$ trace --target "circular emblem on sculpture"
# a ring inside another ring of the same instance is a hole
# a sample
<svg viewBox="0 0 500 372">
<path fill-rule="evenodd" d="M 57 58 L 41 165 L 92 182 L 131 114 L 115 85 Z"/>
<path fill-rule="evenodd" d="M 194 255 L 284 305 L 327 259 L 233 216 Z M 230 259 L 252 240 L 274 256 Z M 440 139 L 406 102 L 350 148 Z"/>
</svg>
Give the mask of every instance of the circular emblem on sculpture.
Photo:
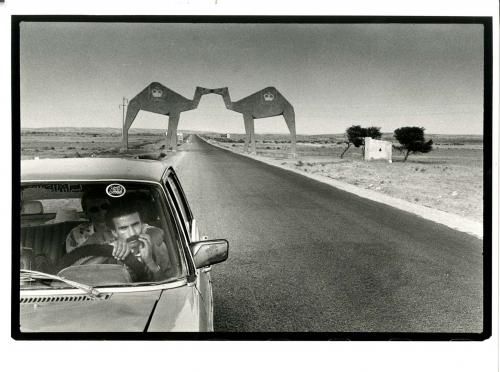
<svg viewBox="0 0 500 372">
<path fill-rule="evenodd" d="M 163 90 L 161 88 L 157 87 L 156 87 L 152 89 L 152 96 L 155 98 L 161 98 L 163 95 Z"/>
<path fill-rule="evenodd" d="M 274 95 L 270 92 L 266 92 L 264 95 L 264 100 L 267 101 L 273 101 L 274 99 Z"/>
<path fill-rule="evenodd" d="M 125 187 L 123 185 L 116 183 L 115 183 L 108 185 L 106 188 L 106 192 L 110 197 L 117 198 L 122 197 L 124 194 L 125 196 L 126 191 Z"/>
</svg>

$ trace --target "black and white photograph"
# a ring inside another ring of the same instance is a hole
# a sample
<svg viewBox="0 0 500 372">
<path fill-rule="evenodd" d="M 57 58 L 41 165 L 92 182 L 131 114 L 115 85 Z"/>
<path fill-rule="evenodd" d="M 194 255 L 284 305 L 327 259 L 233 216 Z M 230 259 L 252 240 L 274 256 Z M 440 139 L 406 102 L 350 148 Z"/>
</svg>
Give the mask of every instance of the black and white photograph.
<svg viewBox="0 0 500 372">
<path fill-rule="evenodd" d="M 485 342 L 498 330 L 492 328 L 493 84 L 493 18 L 484 16 L 194 15 L 125 15 L 115 14 L 12 14 L 12 278 L 11 337 L 15 340 L 130 340 L 450 341 Z"/>
<path fill-rule="evenodd" d="M 464 18 L 454 21 L 390 20 L 340 24 L 333 19 L 257 19 L 252 23 L 229 19 L 212 22 L 153 18 L 154 22 L 90 20 L 23 21 L 19 23 L 21 144 L 20 283 L 20 332 L 265 332 L 434 333 L 485 334 L 484 249 L 483 228 L 485 180 L 485 130 L 491 132 L 490 112 L 485 111 L 485 20 Z"/>
</svg>

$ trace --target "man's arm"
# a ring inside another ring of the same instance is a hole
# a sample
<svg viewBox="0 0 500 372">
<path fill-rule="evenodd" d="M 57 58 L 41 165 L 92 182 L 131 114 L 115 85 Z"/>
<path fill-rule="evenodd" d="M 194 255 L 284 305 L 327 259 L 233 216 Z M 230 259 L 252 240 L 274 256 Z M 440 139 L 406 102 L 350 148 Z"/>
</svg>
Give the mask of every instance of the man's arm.
<svg viewBox="0 0 500 372">
<path fill-rule="evenodd" d="M 154 281 L 163 280 L 168 277 L 168 273 L 171 268 L 171 264 L 166 245 L 163 241 L 161 244 L 153 249 L 154 259 L 155 264 L 156 262 L 156 267 L 153 268 L 152 272 L 152 277 Z"/>
<path fill-rule="evenodd" d="M 141 235 L 142 239 L 140 239 L 144 244 L 141 250 L 141 257 L 148 270 L 148 274 L 149 280 L 154 281 L 164 280 L 166 278 L 171 267 L 170 259 L 166 245 L 163 240 L 163 232 L 159 229 L 148 229 L 147 233 Z"/>
<path fill-rule="evenodd" d="M 75 234 L 75 229 L 72 229 L 68 235 L 66 239 L 66 252 L 68 253 L 75 249 L 78 245 L 78 242 L 76 241 Z"/>
</svg>

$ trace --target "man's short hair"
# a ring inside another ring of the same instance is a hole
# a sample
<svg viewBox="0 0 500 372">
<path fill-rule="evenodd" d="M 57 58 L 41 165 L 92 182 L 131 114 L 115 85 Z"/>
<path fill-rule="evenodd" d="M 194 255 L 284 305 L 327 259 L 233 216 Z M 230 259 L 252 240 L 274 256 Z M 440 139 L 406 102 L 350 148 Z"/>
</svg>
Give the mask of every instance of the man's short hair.
<svg viewBox="0 0 500 372">
<path fill-rule="evenodd" d="M 102 199 L 109 200 L 109 199 L 105 193 L 103 187 L 102 189 L 96 188 L 92 188 L 84 191 L 84 194 L 82 195 L 81 202 L 82 207 L 83 211 L 87 213 L 88 211 L 88 202 L 89 200 Z"/>
<path fill-rule="evenodd" d="M 116 228 L 112 219 L 136 213 L 138 213 L 142 223 L 143 222 L 142 211 L 140 205 L 136 199 L 132 198 L 123 197 L 116 200 L 112 200 L 109 208 L 106 214 L 105 220 L 107 227 L 113 230 Z"/>
</svg>

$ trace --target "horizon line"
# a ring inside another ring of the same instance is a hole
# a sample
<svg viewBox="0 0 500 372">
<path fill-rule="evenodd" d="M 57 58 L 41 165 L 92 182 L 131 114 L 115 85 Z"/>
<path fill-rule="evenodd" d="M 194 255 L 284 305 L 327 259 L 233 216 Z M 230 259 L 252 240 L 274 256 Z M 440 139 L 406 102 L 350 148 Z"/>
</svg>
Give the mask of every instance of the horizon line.
<svg viewBox="0 0 500 372">
<path fill-rule="evenodd" d="M 87 127 L 83 126 L 79 127 L 71 126 L 66 126 L 62 127 L 56 126 L 50 127 L 21 127 L 20 130 L 29 130 L 34 129 L 38 130 L 63 129 L 90 129 L 95 130 L 104 129 L 108 129 L 120 131 L 122 130 L 122 128 L 110 127 Z M 425 135 L 444 135 L 467 136 L 484 136 L 483 133 L 430 133 L 430 132 Z M 205 131 L 186 129 L 185 128 L 184 132 L 208 133 L 227 134 L 246 134 L 244 133 L 212 131 L 209 130 Z M 296 133 L 296 135 L 306 135 L 310 136 L 317 135 L 344 135 L 345 132 L 335 132 L 327 133 L 324 132 L 320 133 Z M 275 133 L 267 132 L 260 133 L 255 133 L 255 135 L 290 135 L 290 133 L 282 132 Z M 130 130 L 156 130 L 165 132 L 167 130 L 164 128 L 130 128 Z M 382 135 L 387 134 L 393 134 L 393 132 L 382 132 Z M 184 131 L 178 129 L 178 133 L 182 133 Z"/>
</svg>

